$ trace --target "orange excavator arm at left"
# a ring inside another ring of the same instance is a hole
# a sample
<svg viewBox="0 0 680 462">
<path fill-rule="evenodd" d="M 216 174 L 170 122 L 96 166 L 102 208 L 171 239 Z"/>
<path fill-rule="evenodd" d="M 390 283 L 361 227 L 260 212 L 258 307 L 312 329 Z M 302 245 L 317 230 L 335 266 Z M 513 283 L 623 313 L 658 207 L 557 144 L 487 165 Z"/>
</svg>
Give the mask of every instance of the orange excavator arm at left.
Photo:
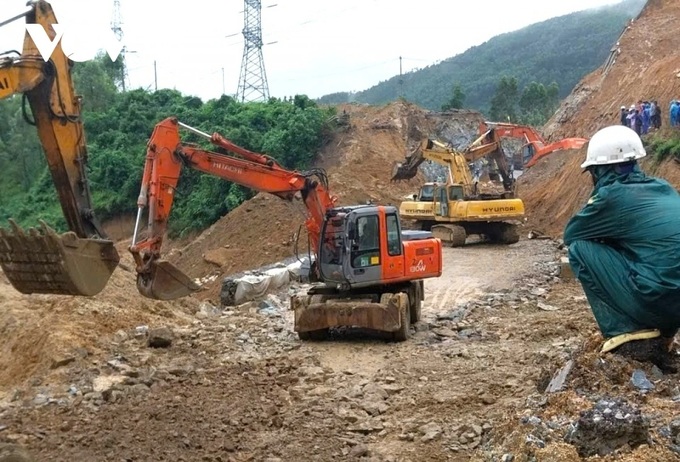
<svg viewBox="0 0 680 462">
<path fill-rule="evenodd" d="M 148 143 L 140 193 L 137 204 L 138 210 L 132 244 L 130 248 L 136 263 L 138 275 L 138 288 L 142 294 L 154 299 L 172 299 L 180 297 L 198 289 L 195 283 L 169 262 L 160 258 L 162 244 L 174 199 L 175 190 L 183 167 L 188 167 L 261 192 L 267 192 L 287 200 L 291 200 L 299 193 L 309 213 L 305 223 L 313 249 L 318 249 L 321 232 L 327 210 L 334 206 L 336 198 L 329 194 L 327 180 L 324 171 L 316 170 L 302 173 L 285 169 L 269 156 L 252 152 L 234 144 L 217 133 L 210 135 L 180 122 L 172 116 L 157 124 Z M 180 126 L 208 139 L 214 145 L 242 157 L 204 150 L 181 142 L 179 130 Z M 148 234 L 142 241 L 137 239 L 143 209 L 148 206 Z"/>
</svg>

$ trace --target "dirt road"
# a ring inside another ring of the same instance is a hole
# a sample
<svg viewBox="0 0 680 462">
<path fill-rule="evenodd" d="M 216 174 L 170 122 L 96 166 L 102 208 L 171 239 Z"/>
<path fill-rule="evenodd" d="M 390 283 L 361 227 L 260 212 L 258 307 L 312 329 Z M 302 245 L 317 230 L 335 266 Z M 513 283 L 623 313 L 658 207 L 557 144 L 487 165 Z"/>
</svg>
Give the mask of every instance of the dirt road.
<svg viewBox="0 0 680 462">
<path fill-rule="evenodd" d="M 372 460 L 376 461 L 505 460 L 580 460 L 574 447 L 561 441 L 571 423 L 604 386 L 594 391 L 583 384 L 584 373 L 576 366 L 572 379 L 582 388 L 547 396 L 542 393 L 549 378 L 569 357 L 590 354 L 579 350 L 596 332 L 578 285 L 558 281 L 556 261 L 561 254 L 553 240 L 522 241 L 506 248 L 479 244 L 460 249 L 445 249 L 446 274 L 437 281 L 428 281 L 424 317 L 409 341 L 397 344 L 355 335 L 340 336 L 329 341 L 301 343 L 292 332 L 292 315 L 281 296 L 223 311 L 204 304 L 187 324 L 169 322 L 173 344 L 167 348 L 148 348 L 147 327 L 133 324 L 103 340 L 109 348 L 53 367 L 60 374 L 34 378 L 24 385 L 6 389 L 0 408 L 0 442 L 22 444 L 40 461 L 233 461 Z M 673 460 L 646 458 L 647 452 L 672 458 L 671 441 L 659 440 L 656 446 L 638 449 L 622 460 Z M 644 401 L 663 400 L 672 416 L 672 393 L 647 394 Z M 657 427 L 669 423 L 657 415 Z"/>
</svg>

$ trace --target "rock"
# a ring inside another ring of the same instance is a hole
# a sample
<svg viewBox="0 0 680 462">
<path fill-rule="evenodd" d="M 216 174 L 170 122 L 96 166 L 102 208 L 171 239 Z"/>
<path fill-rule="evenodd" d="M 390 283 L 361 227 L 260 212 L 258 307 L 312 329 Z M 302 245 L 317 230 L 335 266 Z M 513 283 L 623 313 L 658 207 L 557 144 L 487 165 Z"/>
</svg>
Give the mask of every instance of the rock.
<svg viewBox="0 0 680 462">
<path fill-rule="evenodd" d="M 363 457 L 368 455 L 369 451 L 368 447 L 366 445 L 362 444 L 357 444 L 349 451 L 348 456 L 353 459 Z"/>
<path fill-rule="evenodd" d="M 636 369 L 632 374 L 630 382 L 633 386 L 643 392 L 646 392 L 655 388 L 654 384 L 648 380 L 644 372 L 640 369 Z"/>
<path fill-rule="evenodd" d="M 382 401 L 372 401 L 370 402 L 366 402 L 361 405 L 362 409 L 366 411 L 370 415 L 374 416 L 382 414 L 389 410 L 389 405 Z"/>
<path fill-rule="evenodd" d="M 611 454 L 623 447 L 635 448 L 643 444 L 648 444 L 650 440 L 649 431 L 649 419 L 644 416 L 639 409 L 634 408 L 623 399 L 599 400 L 591 410 L 584 411 L 565 437 L 565 441 L 575 446 L 581 457 L 604 456 Z"/>
<path fill-rule="evenodd" d="M 353 426 L 350 426 L 347 430 L 351 432 L 354 432 L 366 434 L 373 432 L 380 431 L 384 429 L 384 425 L 378 419 L 373 421 L 364 421 L 360 423 Z"/>
<path fill-rule="evenodd" d="M 169 328 L 165 327 L 158 328 L 149 330 L 148 335 L 147 345 L 152 348 L 166 348 L 172 345 L 173 337 L 174 337 L 172 332 Z"/>
<path fill-rule="evenodd" d="M 537 305 L 538 308 L 544 311 L 556 311 L 560 309 L 560 308 L 555 306 L 539 302 Z"/>
<path fill-rule="evenodd" d="M 560 261 L 559 274 L 560 278 L 564 280 L 573 280 L 575 277 L 570 264 L 568 257 L 561 257 Z"/>
<path fill-rule="evenodd" d="M 546 388 L 545 392 L 550 393 L 557 392 L 563 390 L 566 380 L 574 365 L 573 360 L 569 360 L 553 377 Z"/>
<path fill-rule="evenodd" d="M 491 405 L 496 403 L 496 398 L 488 393 L 485 393 L 480 396 L 480 399 L 483 403 L 487 405 Z"/>
<path fill-rule="evenodd" d="M 384 400 L 388 398 L 388 392 L 384 389 L 388 386 L 384 386 L 373 383 L 370 383 L 363 387 L 363 392 L 364 396 L 372 395 Z"/>
<path fill-rule="evenodd" d="M 73 355 L 67 355 L 63 356 L 57 357 L 53 359 L 51 364 L 51 368 L 54 369 L 65 366 L 75 361 L 76 359 L 77 358 Z"/>
<path fill-rule="evenodd" d="M 126 377 L 121 375 L 111 375 L 107 376 L 102 376 L 96 377 L 93 381 L 93 391 L 97 393 L 102 393 L 111 389 L 118 384 L 122 384 Z"/>
<path fill-rule="evenodd" d="M 457 337 L 458 333 L 457 332 L 447 328 L 434 328 L 436 329 L 432 329 L 432 332 L 436 334 L 437 336 L 446 338 Z"/>
<path fill-rule="evenodd" d="M 382 389 L 389 395 L 393 395 L 398 393 L 402 391 L 406 387 L 395 384 L 390 384 L 382 386 Z"/>
<path fill-rule="evenodd" d="M 418 430 L 420 433 L 424 435 L 430 433 L 441 433 L 442 431 L 441 427 L 436 423 L 434 422 L 430 422 L 426 424 L 419 427 Z"/>
</svg>

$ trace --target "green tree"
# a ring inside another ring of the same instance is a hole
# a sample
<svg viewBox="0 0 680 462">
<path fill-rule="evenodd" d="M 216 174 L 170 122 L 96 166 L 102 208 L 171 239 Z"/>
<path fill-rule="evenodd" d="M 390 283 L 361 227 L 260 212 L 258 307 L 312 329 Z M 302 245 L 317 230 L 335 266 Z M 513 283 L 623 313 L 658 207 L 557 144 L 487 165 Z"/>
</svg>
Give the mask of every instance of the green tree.
<svg viewBox="0 0 680 462">
<path fill-rule="evenodd" d="M 95 59 L 83 62 L 79 62 L 74 65 L 72 76 L 76 90 L 83 98 L 83 108 L 86 110 L 104 110 L 113 102 L 116 92 L 116 86 L 113 75 L 108 68 L 112 63 L 108 55 L 99 54 Z"/>
<path fill-rule="evenodd" d="M 531 125 L 539 126 L 545 124 L 555 111 L 559 103 L 559 88 L 556 82 L 546 88 L 544 85 L 536 82 L 532 82 L 524 88 L 522 95 L 519 101 L 520 111 L 520 122 Z"/>
<path fill-rule="evenodd" d="M 492 120 L 501 122 L 513 122 L 517 120 L 517 113 L 516 108 L 519 100 L 518 81 L 516 77 L 511 77 L 503 76 L 498 83 L 496 90 L 491 102 L 490 116 Z"/>
<path fill-rule="evenodd" d="M 452 109 L 463 109 L 466 96 L 462 89 L 460 83 L 453 86 L 452 92 L 452 96 L 441 108 L 442 111 L 446 111 Z"/>
</svg>

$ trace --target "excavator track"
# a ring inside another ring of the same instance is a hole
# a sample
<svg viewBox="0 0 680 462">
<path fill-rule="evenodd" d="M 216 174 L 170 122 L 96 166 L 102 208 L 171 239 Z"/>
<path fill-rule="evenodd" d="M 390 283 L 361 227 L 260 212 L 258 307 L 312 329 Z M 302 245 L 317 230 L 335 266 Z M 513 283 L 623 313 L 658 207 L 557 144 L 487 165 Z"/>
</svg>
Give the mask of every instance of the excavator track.
<svg viewBox="0 0 680 462">
<path fill-rule="evenodd" d="M 463 226 L 452 224 L 439 224 L 430 227 L 434 237 L 441 239 L 445 243 L 452 247 L 461 247 L 465 245 L 467 233 Z"/>
<path fill-rule="evenodd" d="M 93 296 L 103 289 L 119 262 L 119 256 L 111 240 L 78 238 L 73 231 L 60 235 L 41 221 L 41 229 L 31 228 L 25 231 L 10 219 L 11 230 L 0 228 L 0 266 L 12 285 L 20 292 L 26 294 L 38 293 L 49 294 Z"/>
</svg>

